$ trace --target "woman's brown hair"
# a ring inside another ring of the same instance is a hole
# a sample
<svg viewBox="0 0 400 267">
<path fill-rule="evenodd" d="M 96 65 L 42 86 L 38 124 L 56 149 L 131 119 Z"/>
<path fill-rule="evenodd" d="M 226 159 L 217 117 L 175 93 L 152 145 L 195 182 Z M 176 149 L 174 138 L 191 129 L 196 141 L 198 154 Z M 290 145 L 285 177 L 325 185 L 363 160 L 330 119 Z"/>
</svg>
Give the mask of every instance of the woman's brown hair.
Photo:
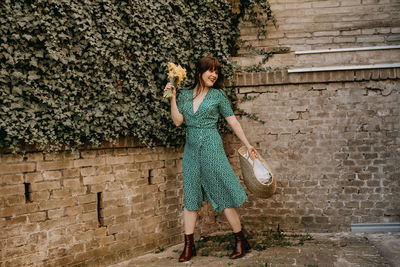
<svg viewBox="0 0 400 267">
<path fill-rule="evenodd" d="M 213 87 L 216 88 L 221 88 L 221 82 L 223 79 L 223 75 L 221 72 L 221 65 L 217 58 L 209 57 L 204 57 L 199 60 L 199 61 L 196 68 L 195 77 L 194 88 L 198 88 L 196 95 L 193 97 L 196 98 L 201 92 L 202 88 L 204 88 L 203 79 L 202 81 L 201 77 L 205 71 L 209 70 L 212 71 L 217 71 L 218 75 L 218 78 Z"/>
</svg>

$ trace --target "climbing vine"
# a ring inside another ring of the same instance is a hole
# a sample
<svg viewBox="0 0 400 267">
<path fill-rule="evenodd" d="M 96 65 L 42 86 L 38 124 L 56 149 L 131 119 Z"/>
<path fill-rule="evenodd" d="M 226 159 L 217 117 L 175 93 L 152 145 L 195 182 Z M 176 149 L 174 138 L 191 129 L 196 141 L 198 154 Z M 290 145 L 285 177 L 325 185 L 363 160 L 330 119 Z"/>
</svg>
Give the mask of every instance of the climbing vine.
<svg viewBox="0 0 400 267">
<path fill-rule="evenodd" d="M 31 1 L 13 0 L 3 0 L 0 4 L 0 132 L 0 148 L 9 148 L 15 152 L 24 150 L 25 145 L 32 144 L 45 151 L 75 150 L 84 145 L 96 146 L 105 141 L 112 141 L 124 136 L 133 136 L 148 146 L 182 144 L 184 139 L 184 130 L 174 126 L 170 118 L 169 102 L 162 97 L 162 90 L 167 80 L 167 65 L 169 61 L 179 63 L 187 69 L 188 77 L 182 84 L 181 89 L 192 87 L 195 64 L 202 56 L 209 55 L 217 57 L 222 63 L 224 76 L 230 78 L 235 72 L 230 56 L 237 54 L 241 24 L 246 21 L 256 24 L 259 29 L 259 36 L 265 34 L 265 22 L 273 19 L 269 5 L 266 1 L 226 1 L 216 0 L 186 1 L 180 0 L 120 1 L 100 0 L 64 1 L 42 0 Z M 235 107 L 237 100 L 233 89 L 227 91 Z M 227 131 L 226 125 L 218 124 L 222 133 Z"/>
</svg>

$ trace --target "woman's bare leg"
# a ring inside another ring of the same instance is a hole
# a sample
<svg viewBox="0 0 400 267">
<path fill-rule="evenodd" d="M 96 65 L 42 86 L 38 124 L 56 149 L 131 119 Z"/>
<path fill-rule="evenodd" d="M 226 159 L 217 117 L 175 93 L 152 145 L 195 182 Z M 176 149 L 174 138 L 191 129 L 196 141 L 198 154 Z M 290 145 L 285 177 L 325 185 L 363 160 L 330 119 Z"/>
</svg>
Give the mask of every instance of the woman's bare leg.
<svg viewBox="0 0 400 267">
<path fill-rule="evenodd" d="M 239 215 L 234 207 L 230 207 L 232 208 L 227 208 L 223 210 L 223 212 L 229 223 L 234 233 L 240 232 L 241 230 L 241 226 L 240 219 Z"/>
<path fill-rule="evenodd" d="M 185 207 L 184 209 L 184 230 L 186 235 L 191 234 L 193 234 L 195 229 L 196 223 L 198 216 L 198 212 L 194 210 L 187 210 Z"/>
<path fill-rule="evenodd" d="M 235 238 L 235 247 L 233 251 L 228 258 L 233 259 L 239 258 L 245 255 L 245 254 L 250 248 L 250 246 L 245 237 L 242 231 L 242 229 L 239 216 L 235 208 L 228 208 L 223 211 L 223 212 L 231 226 L 233 231 L 233 234 Z"/>
<path fill-rule="evenodd" d="M 194 232 L 198 214 L 197 210 L 188 210 L 184 207 L 184 229 L 185 233 L 184 238 L 185 239 L 184 248 L 179 258 L 179 262 L 182 262 L 187 261 L 191 259 L 191 257 L 196 255 L 196 252 L 194 240 Z"/>
</svg>

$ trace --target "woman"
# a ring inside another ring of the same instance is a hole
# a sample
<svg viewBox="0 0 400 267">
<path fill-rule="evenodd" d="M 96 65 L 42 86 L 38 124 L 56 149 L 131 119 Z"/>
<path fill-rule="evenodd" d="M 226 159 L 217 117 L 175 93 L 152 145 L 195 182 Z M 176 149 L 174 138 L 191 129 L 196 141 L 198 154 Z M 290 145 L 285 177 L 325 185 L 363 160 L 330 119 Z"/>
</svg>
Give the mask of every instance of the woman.
<svg viewBox="0 0 400 267">
<path fill-rule="evenodd" d="M 185 241 L 184 250 L 179 258 L 180 262 L 189 260 L 192 256 L 196 255 L 196 251 L 193 238 L 198 212 L 202 205 L 202 201 L 209 201 L 217 212 L 223 212 L 232 228 L 236 243 L 234 251 L 230 256 L 231 259 L 242 257 L 250 247 L 243 234 L 239 216 L 235 208 L 240 206 L 247 200 L 247 196 L 228 160 L 224 151 L 222 140 L 216 128 L 217 121 L 220 114 L 225 118 L 235 133 L 253 155 L 258 154 L 255 148 L 250 145 L 241 127 L 232 110 L 228 99 L 222 90 L 212 88 L 213 86 L 218 87 L 220 67 L 219 61 L 211 57 L 203 57 L 199 62 L 196 69 L 194 90 L 182 90 L 176 100 L 176 89 L 168 82 L 164 90 L 172 89 L 171 104 L 171 115 L 175 125 L 180 126 L 185 121 L 187 128 L 183 159 L 184 209 L 184 221 Z"/>
</svg>

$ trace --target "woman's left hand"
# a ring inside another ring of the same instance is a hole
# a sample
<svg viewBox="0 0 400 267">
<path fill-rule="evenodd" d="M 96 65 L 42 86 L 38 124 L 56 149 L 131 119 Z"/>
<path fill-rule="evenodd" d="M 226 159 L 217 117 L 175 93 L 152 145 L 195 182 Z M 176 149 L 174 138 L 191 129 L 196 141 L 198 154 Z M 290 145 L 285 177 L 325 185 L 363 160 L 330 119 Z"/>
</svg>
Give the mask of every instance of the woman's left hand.
<svg viewBox="0 0 400 267">
<path fill-rule="evenodd" d="M 254 159 L 255 158 L 259 156 L 258 152 L 257 151 L 254 147 L 250 145 L 250 146 L 247 147 L 247 148 L 249 152 L 250 158 Z"/>
</svg>

